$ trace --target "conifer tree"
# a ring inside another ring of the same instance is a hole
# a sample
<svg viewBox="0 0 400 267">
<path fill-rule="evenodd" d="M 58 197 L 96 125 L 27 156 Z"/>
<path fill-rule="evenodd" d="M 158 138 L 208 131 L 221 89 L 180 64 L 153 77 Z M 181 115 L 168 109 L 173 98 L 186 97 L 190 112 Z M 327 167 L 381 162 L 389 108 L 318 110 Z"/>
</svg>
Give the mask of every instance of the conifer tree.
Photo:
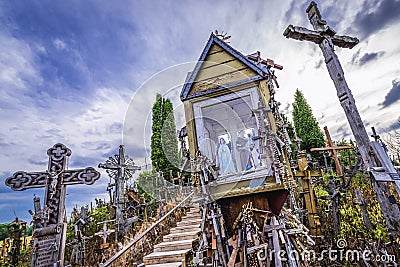
<svg viewBox="0 0 400 267">
<path fill-rule="evenodd" d="M 173 177 L 177 177 L 178 165 L 178 141 L 176 135 L 176 128 L 173 111 L 173 106 L 170 100 L 164 98 L 159 94 L 157 94 L 155 103 L 154 103 L 152 111 L 152 125 L 151 148 L 151 156 L 152 164 L 154 169 L 163 173 L 165 178 L 169 180 L 170 176 L 170 171 L 172 171 Z"/>
<path fill-rule="evenodd" d="M 293 104 L 293 112 L 292 112 L 295 130 L 298 137 L 302 140 L 301 145 L 301 149 L 309 152 L 311 148 L 324 147 L 325 145 L 324 135 L 319 127 L 318 123 L 312 113 L 311 107 L 310 107 L 301 91 L 298 88 L 295 93 L 295 100 Z M 312 153 L 312 156 L 317 158 L 321 157 L 316 153 Z"/>
</svg>

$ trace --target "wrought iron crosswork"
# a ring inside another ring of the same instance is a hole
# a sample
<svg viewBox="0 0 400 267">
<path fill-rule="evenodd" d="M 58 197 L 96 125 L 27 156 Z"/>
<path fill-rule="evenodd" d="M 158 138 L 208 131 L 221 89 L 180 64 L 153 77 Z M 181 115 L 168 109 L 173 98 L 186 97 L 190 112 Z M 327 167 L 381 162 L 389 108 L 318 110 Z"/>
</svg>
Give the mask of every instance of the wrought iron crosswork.
<svg viewBox="0 0 400 267">
<path fill-rule="evenodd" d="M 57 143 L 52 148 L 48 149 L 47 154 L 49 157 L 48 169 L 44 172 L 31 172 L 19 171 L 15 173 L 10 177 L 6 179 L 6 185 L 17 191 L 21 191 L 32 188 L 41 188 L 45 187 L 45 196 L 43 209 L 40 208 L 40 200 L 35 201 L 35 211 L 36 215 L 34 241 L 32 257 L 32 266 L 52 266 L 56 264 L 62 265 L 64 255 L 65 239 L 64 209 L 65 205 L 66 185 L 79 184 L 92 184 L 100 178 L 100 173 L 91 167 L 83 169 L 67 170 L 68 159 L 71 154 L 71 150 L 63 144 Z M 53 252 L 49 254 L 49 245 Z"/>
<path fill-rule="evenodd" d="M 32 188 L 41 188 L 46 187 L 45 200 L 44 205 L 49 208 L 49 223 L 54 224 L 62 221 L 63 212 L 59 208 L 64 205 L 65 191 L 65 186 L 73 184 L 93 184 L 96 180 L 100 178 L 100 173 L 91 167 L 83 169 L 67 170 L 67 159 L 71 154 L 71 150 L 62 144 L 58 143 L 47 151 L 49 158 L 48 170 L 44 172 L 31 172 L 19 171 L 15 173 L 10 177 L 6 179 L 6 185 L 17 191 L 21 191 Z"/>
<path fill-rule="evenodd" d="M 118 239 L 118 232 L 125 231 L 126 226 L 124 217 L 123 212 L 125 202 L 124 201 L 124 185 L 125 181 L 133 177 L 134 172 L 141 169 L 137 165 L 136 167 L 134 161 L 125 154 L 125 149 L 123 145 L 120 145 L 119 150 L 119 154 L 114 155 L 114 157 L 110 157 L 105 163 L 100 163 L 97 167 L 105 169 L 107 173 L 111 178 L 115 180 L 115 184 L 110 186 L 115 186 L 114 196 L 113 199 L 115 203 L 116 211 L 116 234 L 115 232 L 116 242 Z"/>
</svg>

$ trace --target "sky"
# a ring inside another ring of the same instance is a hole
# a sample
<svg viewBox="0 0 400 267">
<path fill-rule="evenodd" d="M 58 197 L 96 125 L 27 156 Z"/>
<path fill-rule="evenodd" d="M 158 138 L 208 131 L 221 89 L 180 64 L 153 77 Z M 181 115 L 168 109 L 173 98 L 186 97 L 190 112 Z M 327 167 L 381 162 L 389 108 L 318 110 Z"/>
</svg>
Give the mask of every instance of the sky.
<svg viewBox="0 0 400 267">
<path fill-rule="evenodd" d="M 0 2 L 0 223 L 10 222 L 17 216 L 29 222 L 31 218 L 27 210 L 33 209 L 33 196 L 38 194 L 43 200 L 44 188 L 16 192 L 5 186 L 5 179 L 17 171 L 46 171 L 48 161 L 46 151 L 56 143 L 63 143 L 73 151 L 68 166 L 72 169 L 98 165 L 117 153 L 119 144 L 125 144 L 127 153 L 140 167 L 149 162 L 149 143 L 151 132 L 151 107 L 157 92 L 171 99 L 176 109 L 175 116 L 178 130 L 184 125 L 184 117 L 179 95 L 187 72 L 192 70 L 212 31 L 223 31 L 232 36 L 229 44 L 245 55 L 260 51 L 263 58 L 271 58 L 284 69 L 275 71 L 279 84 L 276 97 L 281 103 L 281 110 L 290 116 L 296 88 L 302 91 L 321 127 L 328 126 L 333 139 L 351 138 L 350 129 L 336 95 L 336 91 L 324 65 L 322 54 L 317 45 L 285 38 L 282 33 L 289 24 L 311 28 L 305 12 L 309 2 L 296 0 L 204 1 L 117 1 L 96 0 L 76 1 L 33 0 L 21 1 L 5 0 Z M 361 0 L 347 1 L 325 0 L 317 2 L 323 18 L 338 34 L 357 37 L 361 42 L 352 49 L 335 48 L 368 133 L 373 125 L 381 135 L 400 128 L 399 120 L 400 88 L 400 0 Z M 107 198 L 106 187 L 109 179 L 103 170 L 102 177 L 92 186 L 78 185 L 68 186 L 66 203 L 68 214 L 73 206 L 85 205 L 96 198 Z"/>
</svg>

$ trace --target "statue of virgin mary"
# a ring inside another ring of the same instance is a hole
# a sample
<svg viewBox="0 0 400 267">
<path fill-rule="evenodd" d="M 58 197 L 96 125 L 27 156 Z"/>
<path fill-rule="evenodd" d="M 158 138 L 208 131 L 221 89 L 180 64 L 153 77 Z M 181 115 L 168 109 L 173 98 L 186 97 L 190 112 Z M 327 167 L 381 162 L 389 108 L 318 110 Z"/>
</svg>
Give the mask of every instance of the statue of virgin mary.
<svg viewBox="0 0 400 267">
<path fill-rule="evenodd" d="M 217 151 L 216 164 L 218 168 L 219 166 L 219 174 L 222 175 L 227 174 L 231 174 L 236 172 L 234 164 L 232 159 L 231 152 L 229 148 L 226 144 L 226 142 L 224 138 L 220 138 L 219 143 L 219 145 Z"/>
</svg>

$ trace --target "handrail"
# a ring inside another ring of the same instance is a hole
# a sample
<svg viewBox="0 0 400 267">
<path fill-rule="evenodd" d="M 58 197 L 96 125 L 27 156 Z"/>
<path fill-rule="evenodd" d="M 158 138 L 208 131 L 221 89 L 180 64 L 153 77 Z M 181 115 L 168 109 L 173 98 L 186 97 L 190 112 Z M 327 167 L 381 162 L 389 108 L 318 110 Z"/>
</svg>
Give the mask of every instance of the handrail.
<svg viewBox="0 0 400 267">
<path fill-rule="evenodd" d="M 194 193 L 195 192 L 191 192 L 188 196 L 177 205 L 171 210 L 162 217 L 145 231 L 139 235 L 132 241 L 120 251 L 104 263 L 101 267 L 106 267 L 108 266 L 116 260 L 130 248 L 146 235 L 149 232 L 160 223 L 164 220 L 173 212 L 190 198 Z"/>
</svg>

